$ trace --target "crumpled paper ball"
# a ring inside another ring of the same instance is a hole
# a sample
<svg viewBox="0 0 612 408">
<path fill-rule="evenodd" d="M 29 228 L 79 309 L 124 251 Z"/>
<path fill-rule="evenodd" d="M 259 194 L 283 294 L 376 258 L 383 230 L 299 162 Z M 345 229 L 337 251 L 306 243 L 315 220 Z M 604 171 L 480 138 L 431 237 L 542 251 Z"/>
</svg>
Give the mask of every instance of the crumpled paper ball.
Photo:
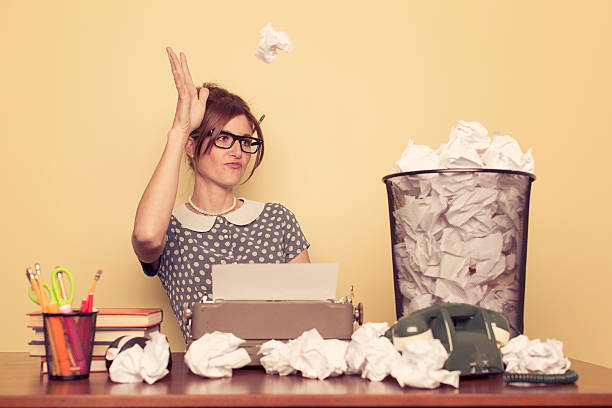
<svg viewBox="0 0 612 408">
<path fill-rule="evenodd" d="M 549 339 L 543 342 L 539 339 L 531 340 L 525 335 L 519 335 L 509 341 L 507 345 L 501 348 L 502 359 L 506 367 L 506 372 L 511 373 L 518 373 L 525 374 L 529 373 L 544 374 L 563 374 L 570 368 L 571 362 L 563 355 L 563 343 L 555 339 Z"/>
<path fill-rule="evenodd" d="M 490 137 L 486 128 L 478 122 L 469 122 L 461 120 L 451 130 L 448 143 L 442 144 L 435 150 L 423 145 L 416 145 L 411 139 L 396 164 L 398 171 L 411 171 L 462 168 L 480 168 L 514 170 L 534 173 L 534 161 L 531 148 L 524 154 L 517 141 L 512 136 L 495 134 Z"/>
<path fill-rule="evenodd" d="M 275 340 L 269 340 L 261 345 L 258 354 L 264 355 L 259 359 L 267 374 L 277 374 L 281 376 L 285 376 L 296 373 L 296 369 L 291 364 L 289 343 L 285 343 Z"/>
<path fill-rule="evenodd" d="M 443 367 L 449 355 L 439 339 L 418 339 L 409 342 L 403 345 L 400 360 L 395 363 L 391 371 L 391 375 L 395 378 L 402 387 L 406 385 L 413 387 L 434 389 L 438 387 L 442 384 L 448 384 L 458 389 L 461 370 L 449 371 L 443 368 Z"/>
<path fill-rule="evenodd" d="M 390 328 L 386 322 L 378 323 L 368 322 L 363 325 L 352 334 L 350 343 L 347 348 L 346 356 L 347 366 L 347 373 L 352 374 L 361 374 L 364 368 L 367 363 L 366 359 L 369 349 L 369 344 L 379 338 Z"/>
<path fill-rule="evenodd" d="M 381 381 L 391 374 L 400 385 L 423 388 L 436 388 L 442 383 L 458 387 L 460 371 L 451 372 L 442 369 L 449 355 L 439 339 L 425 340 L 416 340 L 405 345 L 400 353 L 388 338 L 383 336 L 389 325 L 384 323 L 367 323 L 353 333 L 350 342 L 333 339 L 323 339 L 316 329 L 308 330 L 297 338 L 286 343 L 275 340 L 271 340 L 262 344 L 259 353 L 264 356 L 259 360 L 268 374 L 290 375 L 300 372 L 303 377 L 322 379 L 343 374 L 356 374 L 372 381 Z"/>
<path fill-rule="evenodd" d="M 290 53 L 293 49 L 293 46 L 289 38 L 285 32 L 276 32 L 270 22 L 259 31 L 260 39 L 256 51 L 256 57 L 261 60 L 269 64 L 275 60 L 277 55 L 277 50 L 282 50 Z"/>
<path fill-rule="evenodd" d="M 300 372 L 305 378 L 316 378 L 322 380 L 329 377 L 343 374 L 347 369 L 345 357 L 348 342 L 335 339 L 323 339 L 317 330 L 313 328 L 305 332 L 297 338 L 285 343 L 275 340 L 271 340 L 262 344 L 258 352 L 264 356 L 259 360 L 268 374 L 278 374 L 282 376 Z"/>
<path fill-rule="evenodd" d="M 393 368 L 398 362 L 401 356 L 389 339 L 385 337 L 378 337 L 368 343 L 368 349 L 365 355 L 365 363 L 360 376 L 371 381 L 381 381 L 389 375 L 390 375 Z"/>
<path fill-rule="evenodd" d="M 184 358 L 185 363 L 194 374 L 210 378 L 231 377 L 233 368 L 240 368 L 248 364 L 251 360 L 247 352 L 244 348 L 239 348 L 245 341 L 230 333 L 216 332 L 205 334 L 190 344 Z"/>
<path fill-rule="evenodd" d="M 147 337 L 122 336 L 115 340 L 108 348 L 105 355 L 106 363 L 111 381 L 122 383 L 138 383 L 144 381 L 151 385 L 168 374 L 172 367 L 172 363 L 169 344 L 165 335 L 158 332 L 153 332 Z"/>
<path fill-rule="evenodd" d="M 442 368 L 449 356 L 439 339 L 415 340 L 405 344 L 399 352 L 389 339 L 382 335 L 388 330 L 388 323 L 367 323 L 354 332 L 347 349 L 346 357 L 348 369 L 346 373 L 359 374 L 364 378 L 373 381 L 381 381 L 390 375 L 394 377 L 402 387 L 407 386 L 422 388 L 437 388 L 442 383 L 458 388 L 460 371 L 450 372 Z"/>
</svg>

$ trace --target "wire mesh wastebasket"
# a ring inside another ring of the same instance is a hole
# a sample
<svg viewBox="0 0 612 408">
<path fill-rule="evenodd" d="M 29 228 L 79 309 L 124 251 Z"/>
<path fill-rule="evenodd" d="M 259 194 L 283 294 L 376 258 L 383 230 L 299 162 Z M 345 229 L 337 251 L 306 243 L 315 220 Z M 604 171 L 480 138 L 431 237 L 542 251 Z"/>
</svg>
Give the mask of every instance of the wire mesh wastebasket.
<svg viewBox="0 0 612 408">
<path fill-rule="evenodd" d="M 529 204 L 531 184 L 535 179 L 533 174 L 518 171 L 479 169 L 450 169 L 406 172 L 391 174 L 384 177 L 388 195 L 393 262 L 394 283 L 397 318 L 437 303 L 466 303 L 476 305 L 502 313 L 519 332 L 523 333 L 525 278 Z"/>
</svg>

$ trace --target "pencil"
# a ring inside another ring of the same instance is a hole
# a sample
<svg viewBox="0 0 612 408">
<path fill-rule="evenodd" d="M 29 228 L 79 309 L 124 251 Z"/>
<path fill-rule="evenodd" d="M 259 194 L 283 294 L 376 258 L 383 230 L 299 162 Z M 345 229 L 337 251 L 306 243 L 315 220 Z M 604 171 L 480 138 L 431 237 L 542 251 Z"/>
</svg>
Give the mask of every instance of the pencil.
<svg viewBox="0 0 612 408">
<path fill-rule="evenodd" d="M 41 297 L 40 288 L 34 278 L 34 274 L 31 268 L 28 267 L 26 270 L 26 276 L 28 279 L 35 295 L 39 302 L 39 306 L 43 307 L 43 303 L 41 301 Z"/>
<path fill-rule="evenodd" d="M 40 304 L 43 310 L 43 312 L 47 312 L 47 306 L 49 302 L 49 300 L 47 296 L 47 292 L 44 289 L 42 282 L 41 273 L 41 269 L 39 264 L 35 262 L 35 271 L 34 278 L 38 286 L 41 296 L 39 299 Z"/>
<path fill-rule="evenodd" d="M 71 364 L 68 355 L 68 351 L 64 335 L 64 331 L 62 323 L 60 319 L 56 317 L 49 317 L 51 336 L 53 339 L 54 346 L 60 369 L 61 376 L 67 376 L 71 374 Z M 47 296 L 47 292 L 43 289 L 41 276 L 41 269 L 39 264 L 35 262 L 36 278 L 41 294 L 41 299 L 38 300 L 43 303 L 43 312 L 56 314 L 59 313 L 59 305 L 55 302 L 51 302 L 51 299 Z"/>
<path fill-rule="evenodd" d="M 48 320 L 50 327 L 57 354 L 57 358 L 59 363 L 61 376 L 68 376 L 72 374 L 71 366 L 73 366 L 70 360 L 68 348 L 65 337 L 64 327 L 59 317 L 53 316 L 48 316 Z M 52 302 L 47 306 L 48 313 L 59 314 L 60 312 L 58 303 Z"/>
<path fill-rule="evenodd" d="M 264 119 L 265 119 L 266 115 L 264 113 L 260 118 L 258 122 L 258 124 L 261 124 Z"/>
<path fill-rule="evenodd" d="M 88 294 L 93 292 L 96 286 L 98 281 L 100 278 L 103 271 L 100 268 L 95 275 L 92 284 L 89 289 Z"/>
<path fill-rule="evenodd" d="M 60 289 L 60 292 L 62 299 L 67 299 L 65 287 L 62 275 L 62 273 L 58 273 L 57 276 L 58 285 Z"/>
<path fill-rule="evenodd" d="M 42 289 L 39 283 L 38 275 L 34 272 L 28 267 L 26 270 L 26 275 L 38 300 L 44 314 L 47 311 L 43 293 Z M 47 333 L 45 337 L 49 343 L 49 347 L 51 348 L 51 361 L 49 362 L 53 367 L 49 366 L 49 371 L 55 374 L 59 375 L 60 371 L 59 363 L 57 357 L 57 351 L 55 346 L 55 342 L 51 333 L 51 329 L 50 324 L 47 328 Z M 40 269 L 38 265 L 37 272 L 40 273 Z"/>
<path fill-rule="evenodd" d="M 43 287 L 40 279 L 38 275 L 34 273 L 34 276 L 35 284 L 37 288 L 40 295 L 39 299 L 39 304 L 40 304 L 43 311 L 43 312 L 47 312 L 47 306 L 48 302 L 47 298 L 47 294 Z"/>
<path fill-rule="evenodd" d="M 48 367 L 49 372 L 50 372 L 54 375 L 59 375 L 61 374 L 59 362 L 53 334 L 51 332 L 51 326 L 50 322 L 46 329 L 47 330 L 46 337 L 49 344 L 51 348 L 51 362 L 53 367 L 53 371 L 51 371 L 51 367 Z"/>
</svg>

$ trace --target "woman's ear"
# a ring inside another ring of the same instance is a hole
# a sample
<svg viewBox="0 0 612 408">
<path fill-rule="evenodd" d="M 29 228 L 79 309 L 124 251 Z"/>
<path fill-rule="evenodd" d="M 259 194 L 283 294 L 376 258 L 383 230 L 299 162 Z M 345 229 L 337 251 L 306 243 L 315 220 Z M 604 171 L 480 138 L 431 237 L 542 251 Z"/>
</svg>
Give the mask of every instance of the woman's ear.
<svg viewBox="0 0 612 408">
<path fill-rule="evenodd" d="M 195 150 L 195 142 L 194 138 L 190 137 L 188 137 L 185 146 L 185 151 L 188 157 L 189 157 L 194 160 Z"/>
</svg>

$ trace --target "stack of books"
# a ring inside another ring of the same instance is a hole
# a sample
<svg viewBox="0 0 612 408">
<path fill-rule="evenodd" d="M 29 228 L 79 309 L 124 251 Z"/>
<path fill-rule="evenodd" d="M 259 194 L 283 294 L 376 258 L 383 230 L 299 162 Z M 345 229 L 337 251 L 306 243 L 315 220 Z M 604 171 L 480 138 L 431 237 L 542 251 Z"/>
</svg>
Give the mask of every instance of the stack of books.
<svg viewBox="0 0 612 408">
<path fill-rule="evenodd" d="M 159 331 L 163 316 L 162 310 L 158 308 L 102 308 L 98 310 L 90 371 L 91 372 L 106 372 L 105 357 L 107 348 L 113 341 L 122 336 L 146 336 L 152 332 Z M 29 356 L 41 358 L 41 373 L 47 374 L 46 356 L 42 315 L 40 311 L 27 313 L 27 327 L 33 329 L 33 336 L 28 345 Z"/>
</svg>

